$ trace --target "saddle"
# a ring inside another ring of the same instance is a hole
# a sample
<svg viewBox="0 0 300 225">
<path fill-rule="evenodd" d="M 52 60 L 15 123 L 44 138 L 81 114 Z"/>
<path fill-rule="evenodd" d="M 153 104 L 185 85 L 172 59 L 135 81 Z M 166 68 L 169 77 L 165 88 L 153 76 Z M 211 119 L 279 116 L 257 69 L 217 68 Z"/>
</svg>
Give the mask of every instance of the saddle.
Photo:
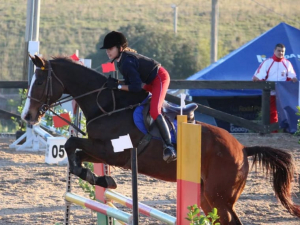
<svg viewBox="0 0 300 225">
<path fill-rule="evenodd" d="M 141 106 L 139 106 L 134 110 L 133 117 L 134 122 L 138 129 L 145 134 L 138 144 L 137 149 L 137 155 L 142 154 L 149 142 L 153 139 L 161 139 L 160 133 L 157 127 L 151 117 L 149 112 L 150 106 L 151 95 L 142 102 Z M 176 106 L 170 104 L 164 101 L 162 108 L 162 114 L 167 122 L 171 135 L 171 139 L 172 143 L 176 144 L 177 122 L 176 116 L 180 114 L 180 107 L 176 105 Z M 187 119 L 189 123 L 193 123 L 195 121 L 194 112 L 199 106 L 195 103 L 190 103 L 184 107 L 182 111 L 183 115 L 187 115 Z M 131 169 L 131 159 L 129 158 L 123 168 Z"/>
<path fill-rule="evenodd" d="M 162 108 L 162 114 L 167 122 L 169 129 L 170 132 L 174 134 L 176 140 L 176 135 L 177 121 L 176 119 L 177 115 L 180 115 L 180 107 L 176 105 L 172 105 L 168 102 L 164 101 Z M 142 112 L 144 124 L 147 130 L 148 134 L 149 134 L 153 137 L 155 137 L 160 138 L 160 134 L 158 129 L 151 117 L 149 112 L 150 108 L 150 103 L 151 97 L 148 98 L 150 99 L 147 99 L 146 103 Z M 195 119 L 194 115 L 194 111 L 199 107 L 196 103 L 190 103 L 183 108 L 182 113 L 183 115 L 187 115 L 187 119 L 188 123 L 194 123 Z M 176 141 L 172 140 L 172 142 L 177 142 Z"/>
</svg>

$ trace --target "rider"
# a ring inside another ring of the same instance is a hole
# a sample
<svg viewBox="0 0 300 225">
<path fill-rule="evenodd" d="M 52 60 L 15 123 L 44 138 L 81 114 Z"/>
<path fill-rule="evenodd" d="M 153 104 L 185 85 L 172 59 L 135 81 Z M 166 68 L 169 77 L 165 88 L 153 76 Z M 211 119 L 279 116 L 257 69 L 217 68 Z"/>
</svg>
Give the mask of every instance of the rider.
<svg viewBox="0 0 300 225">
<path fill-rule="evenodd" d="M 125 91 L 138 92 L 143 89 L 152 93 L 152 96 L 150 104 L 150 115 L 155 122 L 159 130 L 161 136 L 164 142 L 163 159 L 168 162 L 176 160 L 176 151 L 172 145 L 170 132 L 166 122 L 161 113 L 162 106 L 170 81 L 170 77 L 166 69 L 162 67 L 160 63 L 152 59 L 137 53 L 136 51 L 128 47 L 128 43 L 124 35 L 120 32 L 112 31 L 105 36 L 103 46 L 99 49 L 105 49 L 109 59 L 112 60 L 112 64 L 116 59 L 118 69 L 123 76 L 126 85 L 122 85 L 117 82 L 111 82 L 110 77 L 108 83 L 108 87 L 112 89 L 117 89 Z"/>
</svg>

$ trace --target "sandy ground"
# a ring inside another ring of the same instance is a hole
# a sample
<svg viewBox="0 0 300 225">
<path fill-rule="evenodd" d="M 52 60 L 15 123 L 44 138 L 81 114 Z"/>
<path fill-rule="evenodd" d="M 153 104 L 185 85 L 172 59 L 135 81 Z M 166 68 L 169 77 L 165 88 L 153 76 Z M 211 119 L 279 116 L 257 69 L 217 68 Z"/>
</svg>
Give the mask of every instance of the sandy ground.
<svg viewBox="0 0 300 225">
<path fill-rule="evenodd" d="M 66 190 L 66 166 L 50 165 L 44 163 L 45 158 L 43 152 L 34 153 L 30 152 L 17 152 L 7 146 L 15 140 L 12 138 L 0 137 L 0 225 L 12 224 L 17 225 L 47 224 L 52 225 L 63 224 L 64 220 L 65 201 L 63 197 Z M 236 205 L 236 211 L 245 225 L 263 224 L 282 225 L 300 225 L 300 220 L 290 215 L 278 202 L 275 197 L 271 185 L 260 173 L 251 172 L 248 177 L 246 186 L 244 191 Z M 176 212 L 176 184 L 160 181 L 139 174 L 138 179 L 139 201 L 175 216 Z M 240 134 L 235 136 L 241 143 L 247 146 L 258 145 L 272 146 L 277 148 L 286 149 L 294 155 L 297 165 L 298 170 L 300 170 L 300 155 L 298 142 L 299 138 L 288 134 L 274 134 L 262 136 L 255 134 Z M 96 215 L 88 209 L 85 209 L 79 206 L 72 206 L 70 222 L 75 225 L 88 224 L 96 224 Z M 117 180 L 118 186 L 117 191 L 130 197 L 131 195 L 131 175 L 130 171 L 125 171 L 118 168 L 112 168 L 112 176 Z M 78 179 L 73 176 L 72 192 L 88 197 L 78 185 Z M 294 201 L 300 204 L 299 184 L 295 183 L 293 190 L 294 194 Z M 140 224 L 163 224 L 163 223 L 141 216 L 140 220 Z"/>
</svg>

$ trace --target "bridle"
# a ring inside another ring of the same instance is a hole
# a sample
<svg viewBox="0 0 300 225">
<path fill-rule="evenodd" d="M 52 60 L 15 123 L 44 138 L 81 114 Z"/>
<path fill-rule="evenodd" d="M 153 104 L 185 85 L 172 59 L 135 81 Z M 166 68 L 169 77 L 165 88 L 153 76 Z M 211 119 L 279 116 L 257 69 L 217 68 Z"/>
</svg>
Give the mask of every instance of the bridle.
<svg viewBox="0 0 300 225">
<path fill-rule="evenodd" d="M 27 99 L 28 98 L 37 102 L 42 103 L 42 105 L 39 110 L 39 114 L 41 115 L 47 111 L 50 107 L 50 100 L 53 95 L 52 77 L 52 73 L 55 79 L 56 78 L 61 85 L 63 90 L 65 89 L 65 88 L 62 82 L 56 75 L 53 70 L 51 66 L 50 59 L 48 62 L 48 68 L 46 69 L 45 67 L 37 68 L 35 69 L 38 70 L 44 70 L 42 71 L 48 70 L 48 72 L 46 84 L 45 88 L 41 97 L 41 99 L 37 99 L 27 95 Z M 42 101 L 45 97 L 46 95 L 46 103 L 45 103 Z"/>
<path fill-rule="evenodd" d="M 44 114 L 48 110 L 49 110 L 54 114 L 72 126 L 78 131 L 84 135 L 87 135 L 82 131 L 77 127 L 77 126 L 70 122 L 66 120 L 52 110 L 51 108 L 62 104 L 82 97 L 93 93 L 98 92 L 96 100 L 96 102 L 99 108 L 102 112 L 103 114 L 96 117 L 92 119 L 87 122 L 86 127 L 92 122 L 100 118 L 105 116 L 109 116 L 114 113 L 129 109 L 132 109 L 138 106 L 143 105 L 142 103 L 139 103 L 132 105 L 119 109 L 116 110 L 116 105 L 114 92 L 115 91 L 111 90 L 113 102 L 113 110 L 109 112 L 106 112 L 101 106 L 98 102 L 98 100 L 99 96 L 102 91 L 103 90 L 108 88 L 105 86 L 107 82 L 104 83 L 101 88 L 93 90 L 84 94 L 74 97 L 67 96 L 58 100 L 50 105 L 50 100 L 53 95 L 52 76 L 52 74 L 56 80 L 61 84 L 63 91 L 65 88 L 62 82 L 57 76 L 53 70 L 51 66 L 50 60 L 48 60 L 48 68 L 43 67 L 39 68 L 35 68 L 38 70 L 48 70 L 47 78 L 47 82 L 42 96 L 40 100 L 27 95 L 27 99 L 28 98 L 37 102 L 42 103 L 42 105 L 39 109 L 39 113 L 40 115 Z M 46 104 L 42 101 L 45 97 L 43 96 L 46 96 Z"/>
<path fill-rule="evenodd" d="M 51 97 L 53 96 L 52 75 L 55 77 L 54 78 L 58 80 L 58 81 L 61 85 L 63 90 L 65 89 L 63 83 L 57 76 L 53 70 L 51 66 L 50 59 L 48 62 L 48 68 L 43 67 L 39 68 L 36 69 L 39 70 L 44 70 L 42 71 L 48 70 L 47 80 L 45 88 L 43 92 L 44 93 L 41 98 L 40 100 L 36 98 L 30 97 L 32 96 L 27 96 L 27 98 L 31 99 L 37 102 L 42 103 L 42 105 L 39 110 L 39 115 L 43 114 L 48 110 L 51 108 L 55 107 L 69 101 L 71 101 L 82 97 L 93 93 L 98 92 L 97 98 L 98 100 L 99 95 L 103 89 L 107 89 L 104 87 L 106 83 L 105 82 L 101 88 L 100 88 L 86 93 L 75 97 L 66 96 L 66 97 L 60 99 L 54 103 L 50 104 Z M 112 90 L 113 100 L 113 110 L 114 112 L 116 106 L 115 102 L 115 98 Z M 97 100 L 97 104 L 100 109 L 103 113 L 107 113 L 100 105 Z M 46 95 L 46 104 L 42 101 L 45 97 Z"/>
</svg>

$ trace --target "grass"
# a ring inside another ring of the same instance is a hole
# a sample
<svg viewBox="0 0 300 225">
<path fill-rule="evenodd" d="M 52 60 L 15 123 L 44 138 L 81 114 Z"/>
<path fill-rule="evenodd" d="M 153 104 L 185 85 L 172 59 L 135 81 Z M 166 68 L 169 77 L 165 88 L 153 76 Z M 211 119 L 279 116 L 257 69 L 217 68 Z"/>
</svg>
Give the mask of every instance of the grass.
<svg viewBox="0 0 300 225">
<path fill-rule="evenodd" d="M 169 0 L 135 0 L 119 1 L 101 0 L 53 0 L 49 1 L 41 1 L 40 22 L 40 53 L 47 57 L 59 54 L 72 55 L 78 48 L 81 58 L 99 50 L 95 47 L 99 41 L 99 37 L 107 30 L 117 30 L 122 26 L 130 24 L 142 23 L 153 29 L 173 30 L 173 10 L 170 5 L 181 2 L 178 9 L 178 32 L 199 41 L 205 45 L 209 45 L 210 31 L 211 0 L 192 1 L 188 0 L 179 1 Z M 264 32 L 281 22 L 285 22 L 299 29 L 300 25 L 300 10 L 298 1 L 288 0 L 284 1 L 278 0 L 262 0 L 258 1 L 244 0 L 228 0 L 219 2 L 219 41 L 230 50 L 234 50 Z M 22 70 L 24 51 L 27 0 L 0 1 L 0 65 L 1 71 L 0 80 L 22 80 Z M 97 67 L 99 63 L 94 62 L 92 67 Z M 261 4 L 269 8 L 262 8 Z M 208 62 L 201 66 L 207 66 Z"/>
</svg>

